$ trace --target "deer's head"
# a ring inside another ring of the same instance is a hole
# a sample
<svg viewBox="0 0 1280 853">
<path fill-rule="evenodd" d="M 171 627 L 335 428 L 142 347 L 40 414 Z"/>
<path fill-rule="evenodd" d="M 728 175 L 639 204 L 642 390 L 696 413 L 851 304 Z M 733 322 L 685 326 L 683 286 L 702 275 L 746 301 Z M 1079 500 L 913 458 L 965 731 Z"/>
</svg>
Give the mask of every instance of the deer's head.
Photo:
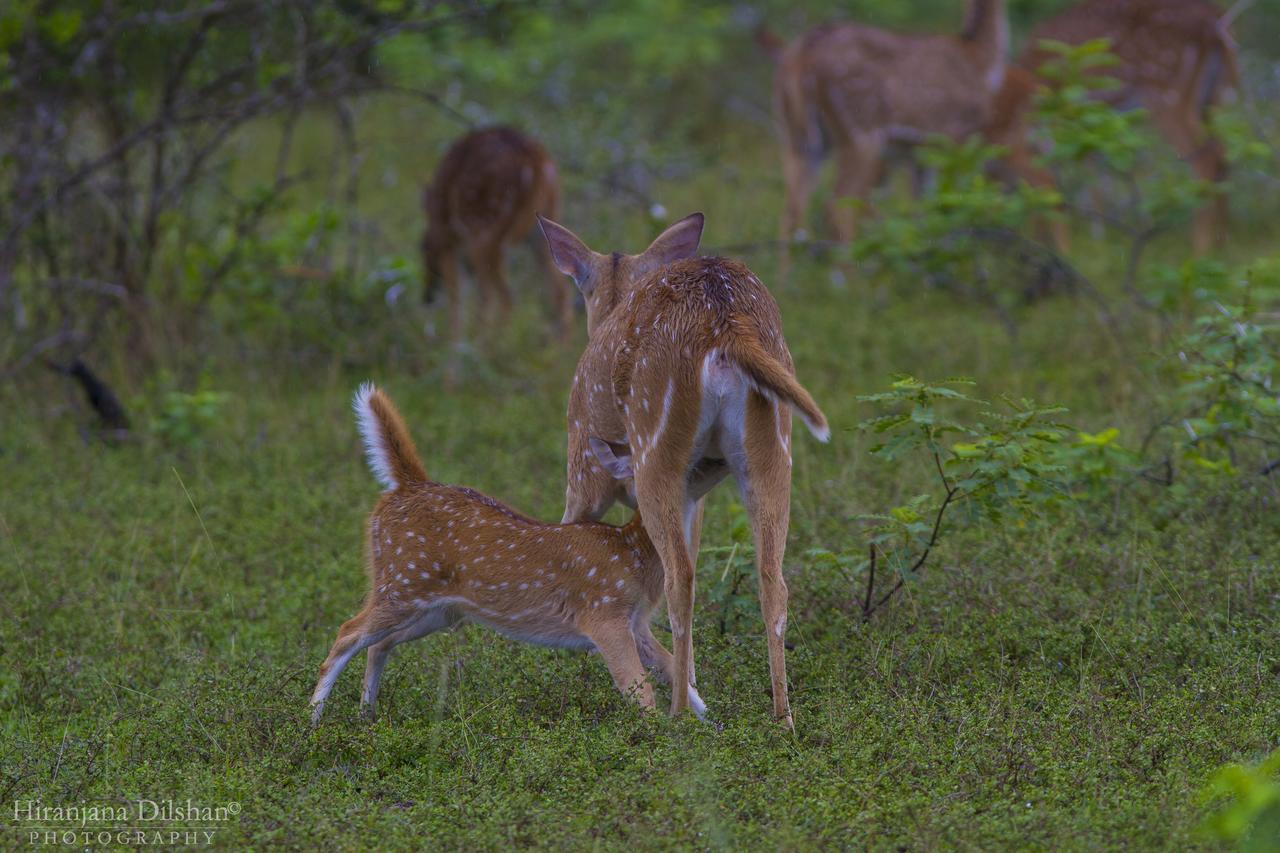
<svg viewBox="0 0 1280 853">
<path fill-rule="evenodd" d="M 604 254 L 593 251 L 568 229 L 549 219 L 538 217 L 556 267 L 573 279 L 585 301 L 587 317 L 588 335 L 625 298 L 635 284 L 649 274 L 672 262 L 693 256 L 697 250 L 704 224 L 703 213 L 694 213 L 675 223 L 662 232 L 644 252 L 634 255 L 619 253 Z"/>
</svg>

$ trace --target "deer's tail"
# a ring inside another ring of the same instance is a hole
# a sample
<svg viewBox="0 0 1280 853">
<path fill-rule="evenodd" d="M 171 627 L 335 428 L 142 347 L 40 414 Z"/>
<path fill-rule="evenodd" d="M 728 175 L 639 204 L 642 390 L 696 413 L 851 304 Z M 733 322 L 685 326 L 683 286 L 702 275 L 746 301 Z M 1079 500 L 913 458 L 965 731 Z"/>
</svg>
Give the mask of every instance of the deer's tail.
<svg viewBox="0 0 1280 853">
<path fill-rule="evenodd" d="M 353 399 L 353 407 L 371 471 L 383 486 L 391 491 L 410 484 L 427 482 L 427 475 L 402 417 L 388 396 L 369 381 L 359 387 Z"/>
<path fill-rule="evenodd" d="M 765 350 L 755 334 L 738 334 L 725 349 L 727 355 L 742 368 L 757 386 L 793 406 L 813 436 L 824 443 L 830 440 L 830 429 L 825 416 L 808 391 L 798 382 L 789 368 Z"/>
</svg>

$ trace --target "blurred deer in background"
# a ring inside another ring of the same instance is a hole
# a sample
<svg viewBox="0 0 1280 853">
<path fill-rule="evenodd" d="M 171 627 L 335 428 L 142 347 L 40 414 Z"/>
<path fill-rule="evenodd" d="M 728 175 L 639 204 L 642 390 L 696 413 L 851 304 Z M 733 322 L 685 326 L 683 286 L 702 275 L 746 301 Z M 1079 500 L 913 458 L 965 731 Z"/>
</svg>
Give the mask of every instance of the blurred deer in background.
<svg viewBox="0 0 1280 853">
<path fill-rule="evenodd" d="M 1009 147 L 1011 168 L 1032 182 L 1038 181 L 1027 136 L 1027 117 L 1039 82 L 1034 73 L 1053 55 L 1041 46 L 1043 39 L 1075 44 L 1106 38 L 1119 63 L 1096 71 L 1114 77 L 1121 84 L 1098 95 L 1117 107 L 1144 107 L 1156 127 L 1201 180 L 1217 183 L 1226 179 L 1228 170 L 1223 147 L 1209 132 L 1210 111 L 1239 89 L 1236 49 L 1221 8 L 1208 0 L 1085 0 L 1036 26 L 1029 35 L 1028 46 L 1018 60 L 1019 73 L 1007 75 L 1006 91 L 1000 94 L 988 133 L 989 140 Z M 1193 226 L 1193 247 L 1199 254 L 1223 243 L 1227 214 L 1227 198 L 1220 192 L 1198 213 Z"/>
<path fill-rule="evenodd" d="M 553 525 L 532 520 L 473 490 L 430 482 L 402 418 L 386 394 L 366 383 L 357 393 L 353 403 L 371 470 L 386 489 L 366 524 L 366 559 L 370 585 L 361 611 L 343 625 L 323 666 L 311 700 L 313 721 L 318 721 L 337 677 L 356 653 L 368 649 L 361 705 L 372 716 L 386 659 L 394 647 L 469 619 L 515 639 L 549 646 L 599 650 L 622 694 L 632 696 L 646 709 L 654 708 L 653 689 L 644 676 L 647 666 L 665 683 L 672 683 L 672 655 L 651 635 L 650 615 L 662 596 L 663 565 L 637 513 L 625 527 L 591 523 Z M 599 465 L 623 481 L 631 481 L 630 459 L 595 441 Z M 677 691 L 701 719 L 706 709 L 695 688 L 684 678 L 688 690 Z"/>
<path fill-rule="evenodd" d="M 595 253 L 566 228 L 543 218 L 542 226 L 558 268 L 574 279 L 586 302 L 589 343 L 575 373 L 568 406 L 568 474 L 565 521 L 599 518 L 618 499 L 637 507 L 661 559 L 674 647 L 673 683 L 693 682 L 692 628 L 695 569 L 704 495 L 732 473 L 750 519 L 755 544 L 761 609 L 765 621 L 775 718 L 790 727 L 792 720 L 787 694 L 785 648 L 788 590 L 781 570 L 789 523 L 791 467 L 791 413 L 794 408 L 817 438 L 829 440 L 826 419 L 808 392 L 798 383 L 782 333 L 778 307 L 767 289 L 744 265 L 725 258 L 694 258 L 703 227 L 703 215 L 694 214 L 669 227 L 641 255 Z M 620 490 L 616 474 L 599 465 L 592 440 L 604 440 L 616 454 L 628 454 L 634 477 L 633 491 Z M 689 707 L 685 693 L 672 691 L 672 714 Z"/>
<path fill-rule="evenodd" d="M 532 235 L 538 214 L 559 215 L 560 191 L 557 169 L 544 148 L 532 138 L 510 127 L 496 127 L 470 132 L 452 144 L 437 168 L 432 184 L 425 190 L 423 202 L 429 224 L 422 241 L 426 302 L 432 302 L 441 283 L 446 291 L 451 338 L 456 345 L 464 338 L 459 277 L 460 262 L 467 261 L 478 290 L 477 317 L 483 317 L 486 328 L 493 329 L 506 324 L 513 304 L 505 273 L 505 247 Z M 544 267 L 559 339 L 566 342 L 572 331 L 572 294 L 550 261 L 544 242 L 538 239 L 533 245 Z"/>
<path fill-rule="evenodd" d="M 1008 47 L 1008 25 L 1004 0 L 969 0 L 965 25 L 958 35 L 901 34 L 855 23 L 832 24 L 816 28 L 782 49 L 774 38 L 762 33 L 760 43 L 777 56 L 774 86 L 774 111 L 781 142 L 786 198 L 781 224 L 784 270 L 788 262 L 788 244 L 804 225 L 805 209 L 828 151 L 834 154 L 837 172 L 828 214 L 839 240 L 850 241 L 856 231 L 857 211 L 840 199 L 866 200 L 883 175 L 885 152 L 891 144 L 918 144 L 934 133 L 960 139 L 981 131 L 989 121 L 992 101 L 1003 81 Z"/>
</svg>

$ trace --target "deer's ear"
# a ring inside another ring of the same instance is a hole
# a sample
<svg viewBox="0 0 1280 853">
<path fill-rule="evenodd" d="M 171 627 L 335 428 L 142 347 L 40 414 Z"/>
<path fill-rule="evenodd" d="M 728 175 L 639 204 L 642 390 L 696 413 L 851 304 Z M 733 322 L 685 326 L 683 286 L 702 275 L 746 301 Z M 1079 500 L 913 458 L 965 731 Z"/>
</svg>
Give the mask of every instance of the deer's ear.
<svg viewBox="0 0 1280 853">
<path fill-rule="evenodd" d="M 557 223 L 539 215 L 538 220 L 543 234 L 548 244 L 553 262 L 561 272 L 571 277 L 580 291 L 588 295 L 595 285 L 591 280 L 592 260 L 594 254 L 572 231 Z"/>
<path fill-rule="evenodd" d="M 631 463 L 632 458 L 630 453 L 617 454 L 611 444 L 593 436 L 588 439 L 590 448 L 596 459 L 605 471 L 618 480 L 626 480 L 632 478 L 634 474 Z"/>
<path fill-rule="evenodd" d="M 643 272 L 647 272 L 678 260 L 695 256 L 697 252 L 705 221 L 702 213 L 696 212 L 674 223 L 658 236 L 639 258 L 639 269 Z"/>
</svg>

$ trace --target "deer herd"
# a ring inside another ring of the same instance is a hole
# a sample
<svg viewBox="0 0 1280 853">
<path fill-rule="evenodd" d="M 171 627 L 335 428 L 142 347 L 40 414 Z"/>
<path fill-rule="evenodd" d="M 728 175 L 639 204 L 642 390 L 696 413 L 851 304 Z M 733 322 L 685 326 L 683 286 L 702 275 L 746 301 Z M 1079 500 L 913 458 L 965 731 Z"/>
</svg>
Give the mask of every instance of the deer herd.
<svg viewBox="0 0 1280 853">
<path fill-rule="evenodd" d="M 704 218 L 696 213 L 671 225 L 640 254 L 595 252 L 559 223 L 560 189 L 556 166 L 540 143 L 511 128 L 491 128 L 464 135 L 444 155 L 423 201 L 429 224 L 421 244 L 428 302 L 443 284 L 453 342 L 465 340 L 459 269 L 465 261 L 476 284 L 478 309 L 490 328 L 505 321 L 512 305 L 503 260 L 508 246 L 529 236 L 545 272 L 558 338 L 567 342 L 573 330 L 572 293 L 559 275 L 570 277 L 586 307 L 587 342 L 568 392 L 566 509 L 559 525 L 535 521 L 474 490 L 430 481 L 397 408 L 382 391 L 365 384 L 353 403 L 371 470 L 386 489 L 365 525 L 368 591 L 361 612 L 341 626 L 311 699 L 316 721 L 339 674 L 355 654 L 368 650 L 361 706 L 372 713 L 387 656 L 394 646 L 464 621 L 477 621 L 517 640 L 599 651 L 619 690 L 650 710 L 656 701 L 646 671 L 671 689 L 671 712 L 707 710 L 695 687 L 692 635 L 696 566 L 705 495 L 731 474 L 750 518 L 776 720 L 791 727 L 785 660 L 788 589 L 781 567 L 789 524 L 793 410 L 817 440 L 829 440 L 827 420 L 809 392 L 797 380 L 776 303 L 761 280 L 737 260 L 697 256 Z M 1104 94 L 1116 106 L 1143 106 L 1169 143 L 1202 179 L 1218 182 L 1227 176 L 1223 149 L 1208 131 L 1209 112 L 1239 86 L 1234 45 L 1221 10 L 1209 0 L 1083 0 L 1033 29 L 1027 50 L 1010 63 L 1006 0 L 968 0 L 964 26 L 954 35 L 906 35 L 850 22 L 820 26 L 788 44 L 762 29 L 757 40 L 776 62 L 773 99 L 786 189 L 781 225 L 784 248 L 801 232 L 822 161 L 830 154 L 836 173 L 828 216 L 839 240 L 852 240 L 858 223 L 847 196 L 865 201 L 884 176 L 890 149 L 911 149 L 936 133 L 957 139 L 978 136 L 1003 146 L 1010 178 L 1047 186 L 1053 177 L 1037 167 L 1027 125 L 1047 39 L 1074 44 L 1106 37 L 1119 62 L 1102 70 L 1119 82 Z M 1202 252 L 1222 243 L 1226 201 L 1220 194 L 1196 216 L 1192 245 Z M 665 596 L 674 655 L 653 636 L 649 617 Z M 615 502 L 636 510 L 624 527 L 599 522 Z"/>
</svg>

